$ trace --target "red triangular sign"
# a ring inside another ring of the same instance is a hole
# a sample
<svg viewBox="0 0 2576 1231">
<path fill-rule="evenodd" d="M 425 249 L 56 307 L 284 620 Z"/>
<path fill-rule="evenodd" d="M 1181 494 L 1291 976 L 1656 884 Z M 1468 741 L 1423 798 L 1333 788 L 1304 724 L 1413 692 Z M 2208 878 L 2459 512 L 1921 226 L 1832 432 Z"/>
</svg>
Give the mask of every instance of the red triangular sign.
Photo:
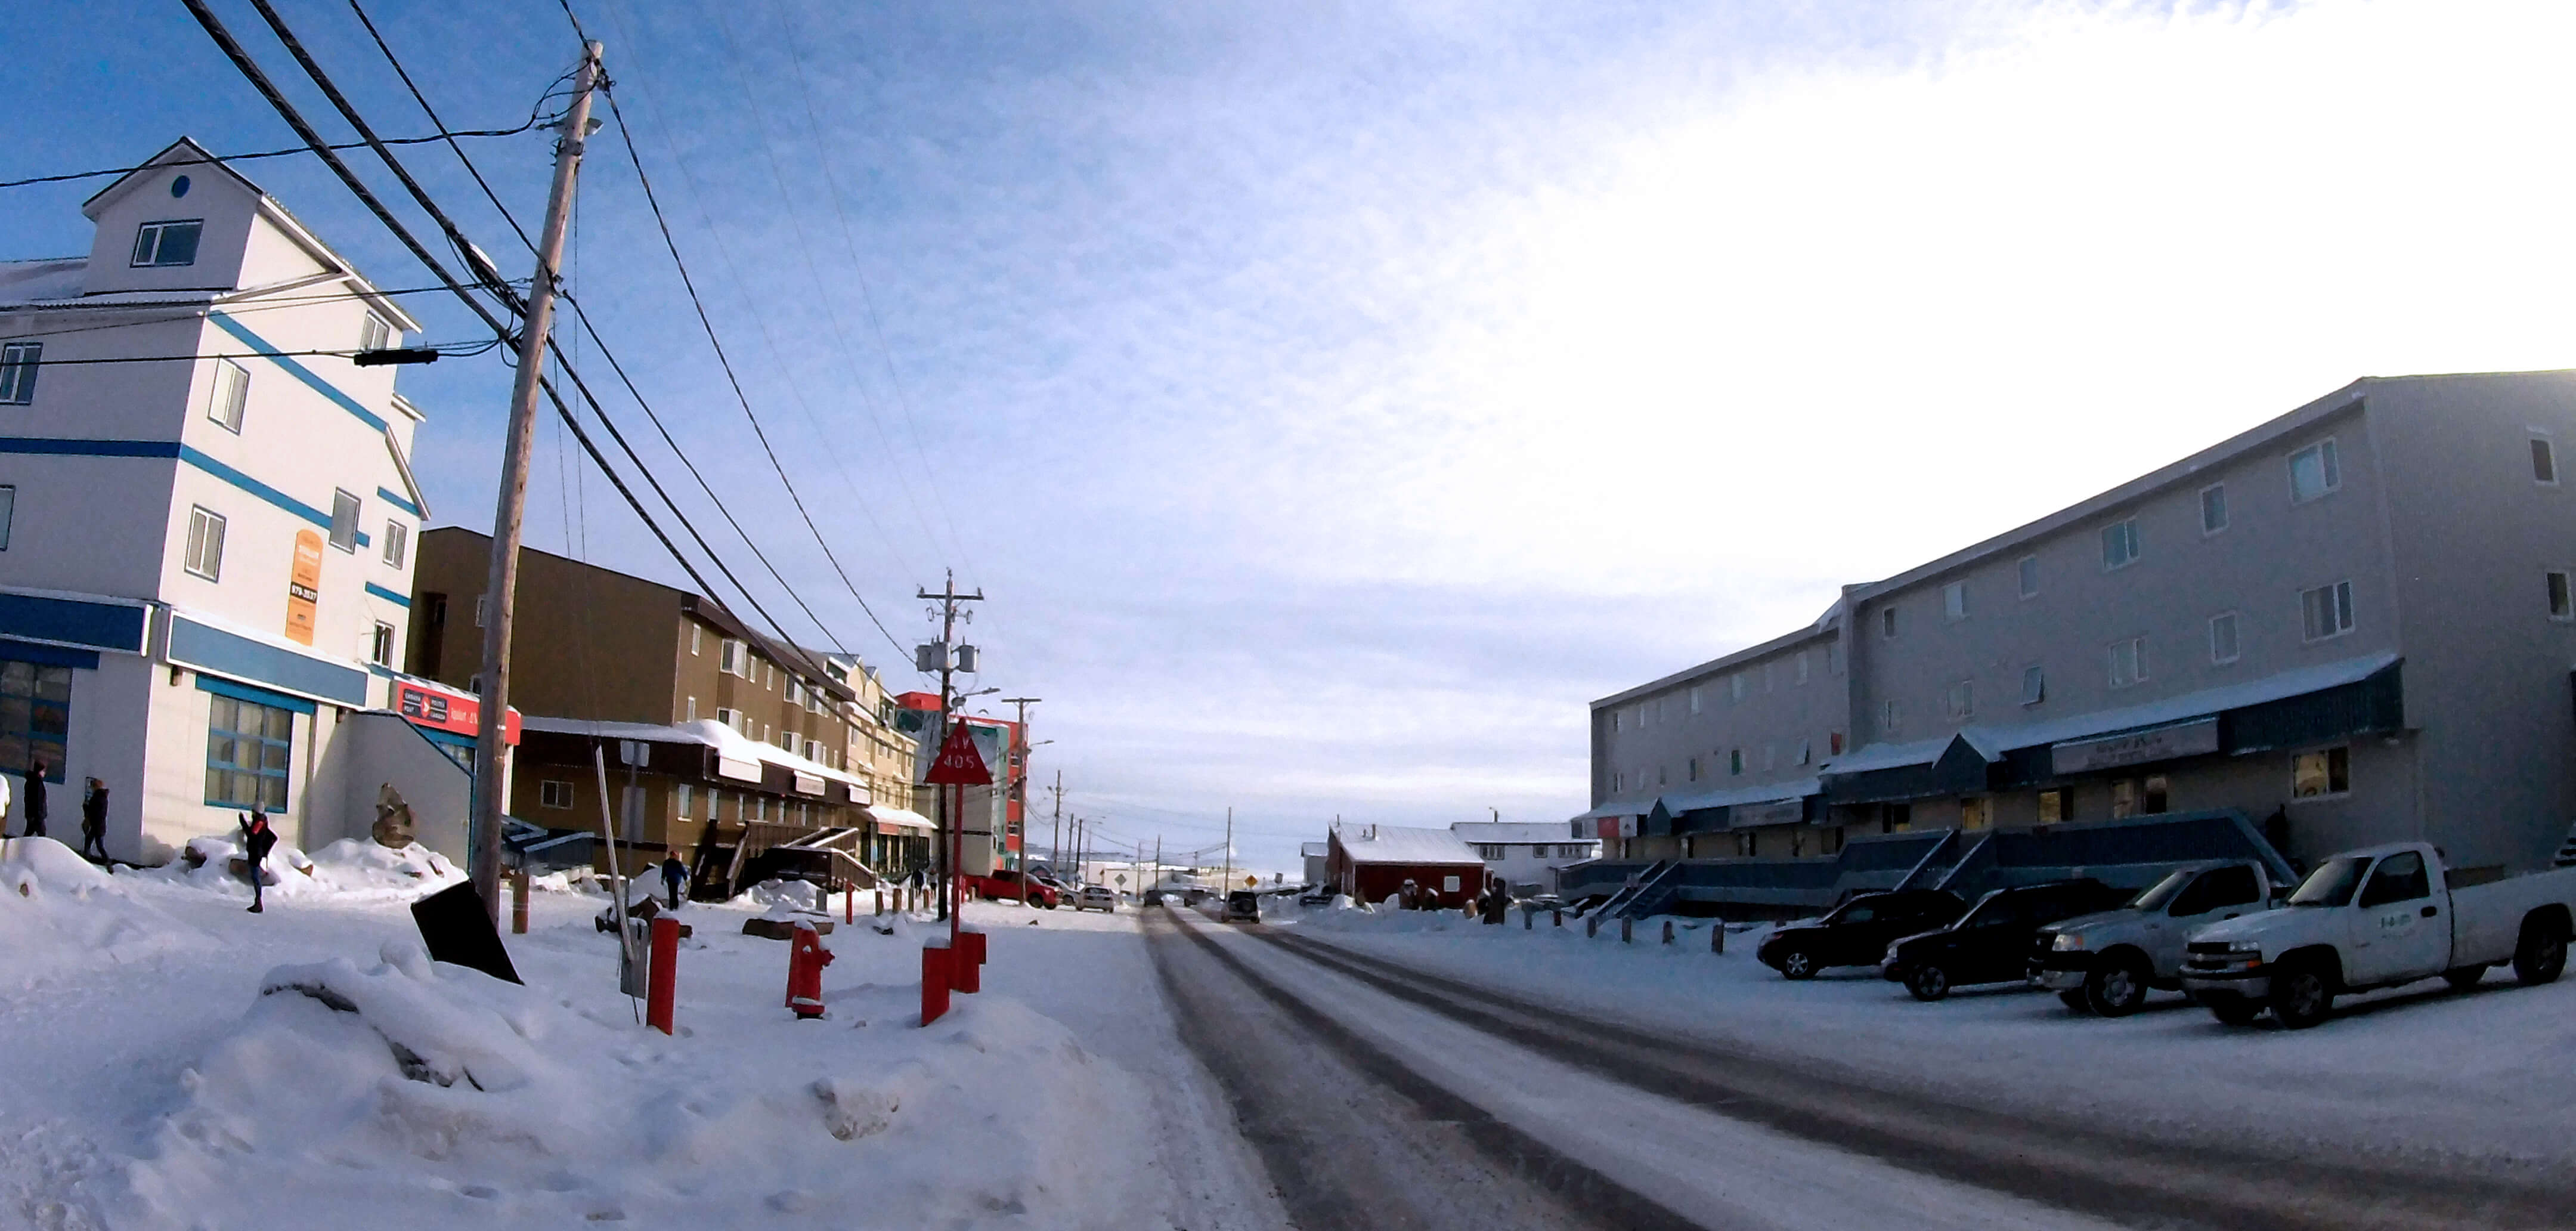
<svg viewBox="0 0 2576 1231">
<path fill-rule="evenodd" d="M 992 776 L 970 734 L 966 723 L 958 722 L 952 725 L 924 782 L 928 784 L 966 786 L 991 784 Z"/>
</svg>

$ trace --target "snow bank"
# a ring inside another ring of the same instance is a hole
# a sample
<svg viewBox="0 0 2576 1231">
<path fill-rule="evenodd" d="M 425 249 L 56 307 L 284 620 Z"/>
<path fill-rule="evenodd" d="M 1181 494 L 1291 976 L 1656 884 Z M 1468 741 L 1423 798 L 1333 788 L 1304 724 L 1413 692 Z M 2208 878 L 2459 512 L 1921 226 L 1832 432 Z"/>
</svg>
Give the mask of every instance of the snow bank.
<svg viewBox="0 0 2576 1231">
<path fill-rule="evenodd" d="M 416 843 L 397 850 L 367 840 L 341 839 L 311 855 L 283 842 L 273 847 L 264 865 L 266 876 L 265 896 L 279 898 L 408 899 L 467 880 L 464 870 L 443 856 Z M 249 900 L 252 894 L 247 880 L 231 871 L 231 861 L 246 854 L 236 834 L 198 836 L 188 841 L 183 857 L 140 876 Z"/>
<path fill-rule="evenodd" d="M 0 855 L 0 961 L 0 968 L 22 974 L 48 967 L 98 961 L 128 962 L 159 954 L 209 947 L 212 939 L 135 896 L 132 876 L 118 877 L 99 869 L 58 840 L 39 837 L 9 839 Z"/>
<path fill-rule="evenodd" d="M 918 987 L 874 984 L 828 991 L 829 1019 L 797 1023 L 775 1003 L 687 1010 L 677 1039 L 639 1029 L 621 998 L 576 999 L 428 961 L 408 942 L 392 942 L 370 968 L 343 959 L 271 970 L 251 1011 L 182 1081 L 185 1102 L 160 1128 L 154 1155 L 135 1164 L 124 1222 L 173 1226 L 544 1225 L 630 1220 L 642 1225 L 988 1226 L 1110 1227 L 1134 1224 L 1132 1186 L 1112 1180 L 1146 1152 L 1147 1128 L 1115 1067 L 1092 1057 L 1056 1022 L 998 995 L 965 997 L 933 1028 L 917 1027 Z"/>
</svg>

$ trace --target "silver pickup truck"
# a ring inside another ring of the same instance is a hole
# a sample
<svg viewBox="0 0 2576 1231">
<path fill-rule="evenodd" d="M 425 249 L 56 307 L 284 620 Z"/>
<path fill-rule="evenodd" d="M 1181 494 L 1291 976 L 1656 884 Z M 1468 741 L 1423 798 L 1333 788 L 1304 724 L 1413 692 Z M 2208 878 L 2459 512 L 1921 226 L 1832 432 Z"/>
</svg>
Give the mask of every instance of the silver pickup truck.
<svg viewBox="0 0 2576 1231">
<path fill-rule="evenodd" d="M 2179 867 L 2120 909 L 2084 916 L 2040 929 L 2034 943 L 2027 980 L 2031 985 L 2055 991 L 2070 1009 L 2112 1017 L 2127 1016 L 2142 1007 L 2151 988 L 2180 989 L 2187 935 L 2200 927 L 2269 908 L 2286 887 L 2275 884 L 2261 862 L 2246 860 L 2201 862 Z"/>
<path fill-rule="evenodd" d="M 2306 878 L 2282 908 L 2212 924 L 2189 936 L 2183 987 L 2223 1023 L 2246 1025 L 2268 1008 L 2285 1028 L 2307 1028 L 2329 1017 L 2337 994 L 2401 985 L 2439 974 L 2461 989 L 2478 983 L 2488 968 L 2510 962 L 2524 984 L 2550 983 L 2562 974 L 2576 908 L 2576 867 L 2470 883 L 2455 883 L 2435 847 L 2408 841 L 2335 855 Z"/>
</svg>

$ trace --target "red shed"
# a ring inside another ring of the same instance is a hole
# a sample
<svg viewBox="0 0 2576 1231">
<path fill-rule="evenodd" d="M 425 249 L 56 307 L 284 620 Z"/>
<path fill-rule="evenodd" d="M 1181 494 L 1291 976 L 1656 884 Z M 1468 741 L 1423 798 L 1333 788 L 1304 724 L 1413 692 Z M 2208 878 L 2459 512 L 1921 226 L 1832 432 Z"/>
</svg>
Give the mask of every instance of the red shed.
<svg viewBox="0 0 2576 1231">
<path fill-rule="evenodd" d="M 1328 882 L 1338 891 L 1372 904 L 1397 895 L 1406 879 L 1446 907 L 1462 907 L 1483 888 L 1485 864 L 1476 852 L 1448 829 L 1413 828 L 1371 824 L 1338 826 L 1330 832 L 1327 862 Z"/>
</svg>

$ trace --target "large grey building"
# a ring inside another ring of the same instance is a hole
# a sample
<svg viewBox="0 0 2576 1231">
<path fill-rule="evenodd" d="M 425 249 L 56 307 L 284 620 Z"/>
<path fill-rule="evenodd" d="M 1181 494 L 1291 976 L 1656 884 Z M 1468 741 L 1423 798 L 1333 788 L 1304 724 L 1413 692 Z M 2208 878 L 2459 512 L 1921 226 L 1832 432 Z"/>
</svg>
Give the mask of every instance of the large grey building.
<svg viewBox="0 0 2576 1231">
<path fill-rule="evenodd" d="M 2442 845 L 2458 867 L 2544 865 L 2566 837 L 2576 798 L 2576 495 L 2562 475 L 2576 431 L 2576 371 L 2364 379 L 2220 444 L 2032 523 L 1879 582 L 1848 586 L 1816 624 L 1592 703 L 1592 806 L 1573 826 L 1627 859 L 1834 854 L 1848 836 L 1942 827 L 1977 829 L 2215 809 L 2238 809 L 2296 861 L 2371 842 L 2420 838 Z"/>
</svg>

